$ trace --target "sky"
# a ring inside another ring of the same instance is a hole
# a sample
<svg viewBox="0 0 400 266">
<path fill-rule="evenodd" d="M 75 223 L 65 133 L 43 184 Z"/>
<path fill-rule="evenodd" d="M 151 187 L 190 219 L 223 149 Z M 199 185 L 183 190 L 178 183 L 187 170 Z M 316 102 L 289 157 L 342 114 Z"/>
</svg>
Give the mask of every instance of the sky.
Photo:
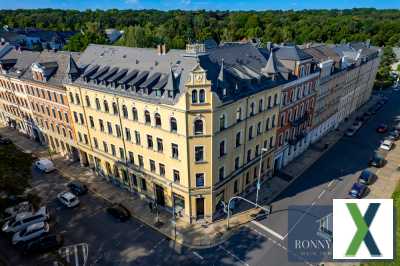
<svg viewBox="0 0 400 266">
<path fill-rule="evenodd" d="M 35 8 L 48 8 L 71 9 L 85 10 L 86 9 L 150 9 L 169 10 L 173 9 L 194 10 L 202 9 L 209 10 L 275 10 L 279 9 L 286 10 L 291 9 L 295 10 L 310 9 L 342 9 L 358 7 L 372 7 L 380 9 L 386 9 L 391 8 L 400 9 L 400 0 L 246 0 L 154 0 L 18 0 L 14 1 L 0 0 L 0 9 Z"/>
</svg>

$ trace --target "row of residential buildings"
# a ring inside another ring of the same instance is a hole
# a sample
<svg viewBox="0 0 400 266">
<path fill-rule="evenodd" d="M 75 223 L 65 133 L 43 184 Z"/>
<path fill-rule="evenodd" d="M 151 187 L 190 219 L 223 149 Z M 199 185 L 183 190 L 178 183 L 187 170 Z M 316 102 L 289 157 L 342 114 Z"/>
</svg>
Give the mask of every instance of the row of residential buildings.
<svg viewBox="0 0 400 266">
<path fill-rule="evenodd" d="M 120 187 L 157 202 L 159 206 L 175 210 L 180 218 L 190 222 L 202 220 L 210 221 L 219 218 L 229 197 L 249 192 L 260 174 L 262 179 L 270 177 L 307 149 L 309 145 L 331 130 L 369 99 L 380 60 L 380 50 L 365 43 L 357 43 L 336 45 L 312 44 L 301 46 L 268 44 L 264 49 L 249 43 L 227 43 L 212 46 L 196 43 L 187 45 L 186 50 L 167 50 L 164 44 L 152 49 L 97 45 L 90 45 L 81 54 L 59 51 L 34 52 L 22 50 L 7 44 L 0 45 L 0 121 L 73 160 L 78 160 Z"/>
</svg>

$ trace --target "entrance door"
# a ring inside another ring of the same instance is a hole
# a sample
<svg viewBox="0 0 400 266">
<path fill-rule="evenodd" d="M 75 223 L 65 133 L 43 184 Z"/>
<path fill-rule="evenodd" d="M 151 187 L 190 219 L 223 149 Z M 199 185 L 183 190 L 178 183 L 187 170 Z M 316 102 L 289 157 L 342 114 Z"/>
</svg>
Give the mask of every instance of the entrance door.
<svg viewBox="0 0 400 266">
<path fill-rule="evenodd" d="M 204 198 L 196 198 L 196 215 L 197 219 L 203 219 L 204 217 Z"/>
<path fill-rule="evenodd" d="M 160 185 L 155 185 L 156 197 L 156 203 L 161 206 L 165 206 L 164 190 L 163 187 L 159 186 Z"/>
</svg>

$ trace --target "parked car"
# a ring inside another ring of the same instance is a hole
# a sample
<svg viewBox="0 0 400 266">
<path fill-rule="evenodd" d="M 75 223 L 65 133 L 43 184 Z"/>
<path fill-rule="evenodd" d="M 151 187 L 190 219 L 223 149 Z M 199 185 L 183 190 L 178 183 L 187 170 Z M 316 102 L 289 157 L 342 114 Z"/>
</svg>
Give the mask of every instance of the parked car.
<svg viewBox="0 0 400 266">
<path fill-rule="evenodd" d="M 16 205 L 5 209 L 4 212 L 6 219 L 13 218 L 18 214 L 21 213 L 31 213 L 33 212 L 33 208 L 31 203 L 28 201 L 25 201 L 21 202 Z"/>
<path fill-rule="evenodd" d="M 5 223 L 2 228 L 2 231 L 6 233 L 14 233 L 24 229 L 30 225 L 33 224 L 40 222 L 46 221 L 50 219 L 50 215 L 48 211 L 47 207 L 41 207 L 37 212 L 33 214 L 28 212 L 24 213 L 17 214 L 16 217 L 13 218 Z"/>
<path fill-rule="evenodd" d="M 15 233 L 12 239 L 12 244 L 15 245 L 22 245 L 27 243 L 27 242 L 40 237 L 48 233 L 49 231 L 49 224 L 45 222 L 40 222 L 38 223 L 32 224 L 20 231 Z"/>
<path fill-rule="evenodd" d="M 375 154 L 369 161 L 368 165 L 371 166 L 375 167 L 380 168 L 384 166 L 386 162 L 384 158 L 381 156 L 377 154 Z"/>
<path fill-rule="evenodd" d="M 12 142 L 10 139 L 6 138 L 0 138 L 0 144 L 4 144 L 5 145 L 13 143 Z"/>
<path fill-rule="evenodd" d="M 397 130 L 400 131 L 400 123 L 396 123 L 393 127 L 393 130 Z"/>
<path fill-rule="evenodd" d="M 349 192 L 350 197 L 359 199 L 363 197 L 366 194 L 367 190 L 367 186 L 364 184 L 358 183 L 354 183 L 350 191 Z"/>
<path fill-rule="evenodd" d="M 78 198 L 72 193 L 67 191 L 63 191 L 65 192 L 62 192 L 57 195 L 57 199 L 64 205 L 69 208 L 72 208 L 78 206 L 79 204 L 80 203 Z"/>
<path fill-rule="evenodd" d="M 395 130 L 393 130 L 389 132 L 389 135 L 391 138 L 392 136 L 395 141 L 399 139 L 400 138 L 400 134 L 399 131 Z"/>
<path fill-rule="evenodd" d="M 362 116 L 357 116 L 356 119 L 356 121 L 360 122 L 364 122 L 365 120 L 366 119 Z"/>
<path fill-rule="evenodd" d="M 381 144 L 379 148 L 385 150 L 390 151 L 392 149 L 393 145 L 393 141 L 388 139 L 384 140 Z"/>
<path fill-rule="evenodd" d="M 386 133 L 388 130 L 388 126 L 385 124 L 381 124 L 377 127 L 376 131 L 379 133 Z"/>
<path fill-rule="evenodd" d="M 368 170 L 363 170 L 360 175 L 358 179 L 358 182 L 362 184 L 368 185 L 372 183 L 376 176 L 375 174 Z"/>
<path fill-rule="evenodd" d="M 34 163 L 36 168 L 37 168 L 41 171 L 47 173 L 49 173 L 55 170 L 55 166 L 54 166 L 53 162 L 48 159 L 44 158 L 40 159 Z"/>
<path fill-rule="evenodd" d="M 108 208 L 107 207 L 107 212 L 112 216 L 117 219 L 121 221 L 125 221 L 129 219 L 131 217 L 131 213 L 130 212 L 126 207 L 121 204 L 115 204 Z"/>
<path fill-rule="evenodd" d="M 362 124 L 362 122 L 360 121 L 356 121 L 358 122 L 354 122 L 351 127 L 352 128 L 356 131 L 357 131 L 361 128 Z"/>
<path fill-rule="evenodd" d="M 63 245 L 64 241 L 63 236 L 59 234 L 54 234 L 50 235 L 45 235 L 27 244 L 25 248 L 24 247 L 24 252 L 29 253 L 42 253 L 57 249 L 61 247 Z"/>
<path fill-rule="evenodd" d="M 78 181 L 70 181 L 67 186 L 73 194 L 78 195 L 76 196 L 82 195 L 86 193 L 87 193 L 88 189 L 86 185 Z"/>
</svg>

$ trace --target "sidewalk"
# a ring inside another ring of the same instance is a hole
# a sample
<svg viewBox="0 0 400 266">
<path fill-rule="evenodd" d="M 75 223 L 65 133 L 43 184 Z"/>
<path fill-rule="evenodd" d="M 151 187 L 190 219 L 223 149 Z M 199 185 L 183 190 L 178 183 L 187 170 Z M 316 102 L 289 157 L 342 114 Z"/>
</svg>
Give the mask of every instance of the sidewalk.
<svg viewBox="0 0 400 266">
<path fill-rule="evenodd" d="M 226 231 L 226 220 L 217 221 L 211 224 L 189 224 L 178 219 L 176 222 L 176 235 L 171 213 L 164 210 L 159 210 L 159 222 L 156 227 L 156 215 L 150 211 L 147 201 L 142 199 L 136 194 L 115 186 L 107 181 L 103 178 L 98 176 L 89 168 L 81 167 L 79 163 L 72 163 L 60 155 L 52 155 L 52 159 L 57 169 L 66 179 L 73 180 L 79 180 L 87 184 L 90 191 L 97 196 L 111 203 L 120 202 L 129 209 L 134 217 L 144 223 L 163 234 L 167 237 L 174 240 L 183 245 L 194 248 L 208 248 L 219 244 L 226 240 L 241 225 L 249 222 L 257 211 L 253 209 L 249 209 L 237 215 L 233 215 L 230 221 L 230 230 Z M 32 153 L 39 157 L 50 157 L 47 148 L 40 145 L 8 128 L 0 127 L 0 134 L 12 140 L 15 145 L 24 151 Z"/>
<path fill-rule="evenodd" d="M 134 217 L 168 237 L 186 246 L 194 248 L 206 248 L 217 245 L 229 238 L 238 227 L 254 219 L 252 216 L 259 211 L 249 204 L 238 204 L 234 210 L 234 214 L 230 220 L 230 226 L 231 230 L 226 231 L 226 218 L 209 224 L 189 224 L 178 219 L 176 222 L 176 235 L 175 232 L 175 227 L 172 221 L 172 213 L 160 209 L 159 216 L 160 223 L 156 224 L 156 219 L 155 214 L 150 211 L 147 201 L 142 199 L 136 194 L 115 186 L 107 181 L 103 178 L 98 176 L 90 169 L 80 166 L 79 163 L 72 163 L 59 155 L 52 155 L 52 159 L 59 172 L 66 178 L 72 180 L 79 180 L 87 184 L 90 191 L 102 198 L 111 203 L 120 202 L 129 208 Z M 332 131 L 311 147 L 287 166 L 285 168 L 283 173 L 291 178 L 289 179 L 276 176 L 265 180 L 261 187 L 259 194 L 259 203 L 270 203 L 299 176 L 313 164 L 342 137 L 347 127 L 352 124 L 354 119 L 375 103 L 377 98 L 373 97 L 370 101 L 354 114 L 350 118 L 347 122 L 342 123 L 338 131 Z M 27 152 L 31 152 L 39 157 L 50 157 L 47 148 L 40 145 L 10 129 L 4 127 L 0 129 L 0 134 L 9 137 L 18 147 Z M 254 186 L 244 197 L 254 202 L 256 197 L 256 190 Z M 321 149 L 325 143 L 329 143 L 328 149 Z"/>
</svg>

